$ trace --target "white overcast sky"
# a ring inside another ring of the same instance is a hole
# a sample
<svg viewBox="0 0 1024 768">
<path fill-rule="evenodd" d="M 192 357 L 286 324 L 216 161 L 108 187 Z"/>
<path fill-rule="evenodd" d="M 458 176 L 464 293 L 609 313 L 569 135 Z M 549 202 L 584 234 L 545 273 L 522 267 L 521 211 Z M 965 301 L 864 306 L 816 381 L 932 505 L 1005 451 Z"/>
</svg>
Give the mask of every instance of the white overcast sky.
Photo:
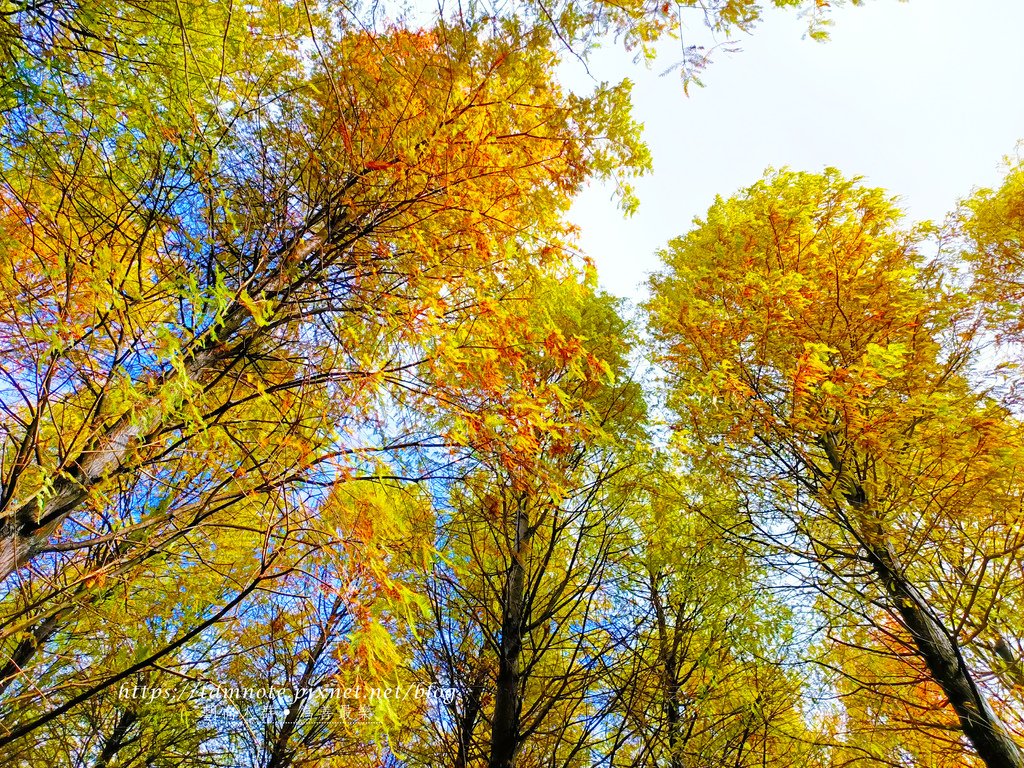
<svg viewBox="0 0 1024 768">
<path fill-rule="evenodd" d="M 688 230 L 694 216 L 703 215 L 717 193 L 726 196 L 758 180 L 767 166 L 816 171 L 830 165 L 898 195 L 913 219 L 939 219 L 974 187 L 998 184 L 1004 156 L 1014 155 L 1024 130 L 1024 3 L 1017 0 L 869 0 L 865 6 L 837 8 L 829 42 L 802 40 L 807 24 L 792 12 L 770 11 L 752 35 L 738 39 L 742 52 L 718 55 L 703 78 L 706 88 L 692 88 L 685 97 L 677 73 L 659 76 L 666 67 L 681 58 L 678 40 L 668 46 L 651 69 L 631 62 L 630 55 L 611 47 L 597 52 L 589 67 L 596 80 L 633 79 L 635 117 L 645 125 L 644 136 L 652 151 L 655 172 L 637 182 L 640 210 L 625 220 L 604 188 L 595 186 L 582 193 L 570 215 L 581 228 L 581 247 L 596 261 L 601 284 L 609 292 L 637 299 L 646 276 L 659 267 L 655 252 L 671 238 Z M 583 85 L 582 71 L 566 66 L 563 78 L 570 86 Z M 699 16 L 686 10 L 683 23 L 697 34 Z"/>
</svg>

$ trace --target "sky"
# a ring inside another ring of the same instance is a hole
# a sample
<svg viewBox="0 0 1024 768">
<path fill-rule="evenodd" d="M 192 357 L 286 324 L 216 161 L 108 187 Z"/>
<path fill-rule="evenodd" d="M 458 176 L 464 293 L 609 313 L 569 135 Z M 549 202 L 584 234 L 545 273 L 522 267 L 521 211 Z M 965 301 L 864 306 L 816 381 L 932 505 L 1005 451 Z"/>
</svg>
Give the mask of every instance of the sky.
<svg viewBox="0 0 1024 768">
<path fill-rule="evenodd" d="M 1018 141 L 1024 138 L 1024 4 L 1013 0 L 867 0 L 866 5 L 834 9 L 830 40 L 821 44 L 804 37 L 807 22 L 791 11 L 770 10 L 753 33 L 737 39 L 741 52 L 719 53 L 701 79 L 706 85 L 684 94 L 678 73 L 660 74 L 682 57 L 678 39 L 660 46 L 658 59 L 649 69 L 616 46 L 597 51 L 588 67 L 596 80 L 634 80 L 634 112 L 653 155 L 654 172 L 636 182 L 640 210 L 627 220 L 617 208 L 609 187 L 595 185 L 582 192 L 569 215 L 581 228 L 581 249 L 596 262 L 601 286 L 610 292 L 636 300 L 644 295 L 642 283 L 658 266 L 656 251 L 673 237 L 685 233 L 718 194 L 726 197 L 758 180 L 767 167 L 814 171 L 830 166 L 892 192 L 914 220 L 939 220 L 974 188 L 999 184 L 1005 157 L 1017 157 Z M 561 79 L 574 89 L 589 82 L 582 66 L 566 63 Z M 684 10 L 684 36 L 707 41 L 694 11 Z"/>
</svg>

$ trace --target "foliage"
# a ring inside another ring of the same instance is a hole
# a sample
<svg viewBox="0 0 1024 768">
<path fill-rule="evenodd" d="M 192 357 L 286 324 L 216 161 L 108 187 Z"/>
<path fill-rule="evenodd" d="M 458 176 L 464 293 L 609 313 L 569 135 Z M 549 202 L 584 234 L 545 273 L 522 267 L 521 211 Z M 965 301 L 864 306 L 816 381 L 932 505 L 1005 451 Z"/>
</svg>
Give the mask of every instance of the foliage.
<svg viewBox="0 0 1024 768">
<path fill-rule="evenodd" d="M 638 205 L 629 182 L 652 167 L 625 81 L 569 92 L 555 75 L 566 54 L 587 58 L 609 35 L 647 55 L 692 3 L 567 1 L 472 5 L 433 13 L 381 3 L 47 0 L 0 3 L 0 600 L 0 765 L 137 766 L 583 766 L 1008 765 L 1020 761 L 1022 546 L 1019 402 L 985 370 L 991 342 L 1021 344 L 1021 169 L 964 202 L 946 230 L 908 226 L 892 199 L 830 169 L 819 175 L 778 171 L 712 209 L 668 248 L 645 310 L 650 345 L 624 304 L 599 290 L 566 215 L 573 198 L 593 180 L 611 181 L 625 214 Z M 763 10 L 754 0 L 701 3 L 708 26 L 725 35 L 752 29 Z M 808 15 L 812 37 L 824 34 L 829 3 L 773 0 Z M 656 427 L 665 413 L 674 431 L 666 442 Z M 944 252 L 924 257 L 937 235 Z"/>
</svg>

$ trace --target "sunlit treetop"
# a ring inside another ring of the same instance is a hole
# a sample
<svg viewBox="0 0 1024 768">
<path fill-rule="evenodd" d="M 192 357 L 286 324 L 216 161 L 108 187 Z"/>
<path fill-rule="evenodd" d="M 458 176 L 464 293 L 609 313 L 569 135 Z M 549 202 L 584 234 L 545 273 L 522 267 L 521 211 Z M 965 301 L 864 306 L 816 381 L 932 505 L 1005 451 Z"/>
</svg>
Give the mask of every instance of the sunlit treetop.
<svg viewBox="0 0 1024 768">
<path fill-rule="evenodd" d="M 1001 341 L 1018 344 L 1024 340 L 1024 226 L 1024 165 L 1017 163 L 1010 166 L 999 189 L 980 189 L 962 203 L 954 222 L 954 231 L 961 239 L 962 255 L 969 265 L 972 277 L 971 292 L 982 302 L 991 328 Z"/>
</svg>

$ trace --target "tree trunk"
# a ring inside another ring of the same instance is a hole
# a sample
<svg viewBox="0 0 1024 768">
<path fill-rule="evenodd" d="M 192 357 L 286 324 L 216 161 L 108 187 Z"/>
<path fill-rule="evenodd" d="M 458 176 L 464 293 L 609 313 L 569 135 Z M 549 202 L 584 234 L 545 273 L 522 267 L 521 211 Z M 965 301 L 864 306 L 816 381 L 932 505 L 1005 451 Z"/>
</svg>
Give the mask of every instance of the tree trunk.
<svg viewBox="0 0 1024 768">
<path fill-rule="evenodd" d="M 681 736 L 681 719 L 679 689 L 679 662 L 674 645 L 670 638 L 666 614 L 659 589 L 658 575 L 651 572 L 649 582 L 651 592 L 652 604 L 655 610 L 658 632 L 658 654 L 662 672 L 662 681 L 664 701 L 663 706 L 668 734 L 669 768 L 683 768 Z M 673 627 L 672 632 L 678 631 L 678 627 Z"/>
<path fill-rule="evenodd" d="M 168 370 L 155 384 L 154 391 L 142 401 L 124 412 L 89 446 L 65 463 L 65 471 L 55 478 L 49 493 L 44 497 L 37 494 L 9 508 L 14 501 L 12 492 L 6 492 L 7 504 L 0 511 L 0 581 L 26 564 L 46 546 L 48 539 L 74 510 L 87 499 L 93 487 L 99 482 L 123 471 L 133 452 L 153 438 L 165 424 L 187 382 L 205 379 L 223 363 L 265 332 L 263 326 L 255 321 L 250 306 L 237 300 L 225 312 L 219 324 L 197 340 L 192 348 L 185 351 L 181 363 L 182 377 L 175 368 Z M 281 266 L 271 269 L 258 288 L 261 295 L 278 296 L 288 293 L 288 274 Z M 296 235 L 287 262 L 301 261 L 317 250 L 333 243 L 320 237 L 306 242 Z M 323 214 L 316 214 L 308 224 L 312 225 L 323 219 Z"/>
<path fill-rule="evenodd" d="M 516 505 L 514 523 L 514 539 L 510 557 L 511 561 L 506 578 L 502 609 L 503 613 L 499 652 L 499 664 L 496 687 L 489 768 L 513 768 L 516 754 L 520 746 L 521 682 L 520 663 L 527 620 L 525 603 L 526 577 L 525 559 L 532 531 L 529 527 L 525 507 L 525 501 L 521 500 Z"/>
<path fill-rule="evenodd" d="M 998 635 L 992 649 L 999 661 L 995 671 L 1005 686 L 1012 688 L 1024 688 L 1024 667 L 1014 654 L 1012 650 L 1002 635 Z"/>
<path fill-rule="evenodd" d="M 917 653 L 924 662 L 934 682 L 939 685 L 957 715 L 963 732 L 988 768 L 1024 768 L 1024 756 L 978 687 L 963 658 L 955 638 L 942 624 L 925 599 L 905 575 L 905 570 L 893 551 L 887 531 L 872 510 L 869 496 L 861 483 L 846 472 L 833 440 L 824 435 L 819 441 L 835 474 L 836 479 L 853 511 L 852 520 L 848 527 L 864 548 L 875 573 L 913 640 Z"/>
<path fill-rule="evenodd" d="M 933 679 L 941 688 L 958 716 L 962 730 L 988 768 L 1024 768 L 1024 756 L 978 687 L 965 663 L 955 640 L 929 609 L 923 597 L 908 580 L 888 545 L 884 542 L 868 544 L 868 553 L 873 567 L 898 611 Z"/>
<path fill-rule="evenodd" d="M 297 695 L 290 705 L 280 728 L 270 749 L 265 768 L 289 768 L 294 762 L 298 746 L 292 746 L 291 741 L 296 732 L 310 697 L 311 684 L 316 673 L 316 666 L 324 655 L 340 621 L 346 614 L 345 601 L 342 595 L 338 595 L 333 602 L 330 612 L 320 632 L 314 647 L 309 650 L 304 668 L 296 687 Z"/>
<path fill-rule="evenodd" d="M 129 709 L 123 712 L 110 735 L 105 741 L 103 748 L 95 763 L 93 768 L 105 768 L 111 764 L 124 745 L 124 741 L 130 728 L 139 718 L 133 710 Z"/>
<path fill-rule="evenodd" d="M 482 660 L 478 664 L 467 695 L 463 714 L 459 721 L 459 740 L 454 768 L 467 768 L 473 735 L 482 705 L 482 695 L 487 676 L 487 667 Z"/>
<path fill-rule="evenodd" d="M 30 630 L 28 636 L 19 643 L 0 672 L 0 694 L 3 694 L 22 672 L 25 666 L 33 657 L 39 648 L 47 642 L 57 630 L 64 610 L 42 618 Z"/>
<path fill-rule="evenodd" d="M 0 581 L 27 563 L 46 546 L 49 537 L 87 497 L 95 484 L 120 472 L 135 449 L 144 444 L 162 427 L 176 399 L 175 390 L 182 385 L 181 377 L 172 370 L 159 384 L 155 393 L 120 416 L 93 445 L 81 452 L 69 465 L 69 469 L 54 480 L 51 493 L 44 497 L 37 495 L 19 504 L 14 510 L 0 518 Z M 184 362 L 185 379 L 195 380 L 259 332 L 259 326 L 251 322 L 251 312 L 240 304 L 228 312 L 224 322 L 217 330 L 221 343 L 211 334 Z"/>
</svg>

